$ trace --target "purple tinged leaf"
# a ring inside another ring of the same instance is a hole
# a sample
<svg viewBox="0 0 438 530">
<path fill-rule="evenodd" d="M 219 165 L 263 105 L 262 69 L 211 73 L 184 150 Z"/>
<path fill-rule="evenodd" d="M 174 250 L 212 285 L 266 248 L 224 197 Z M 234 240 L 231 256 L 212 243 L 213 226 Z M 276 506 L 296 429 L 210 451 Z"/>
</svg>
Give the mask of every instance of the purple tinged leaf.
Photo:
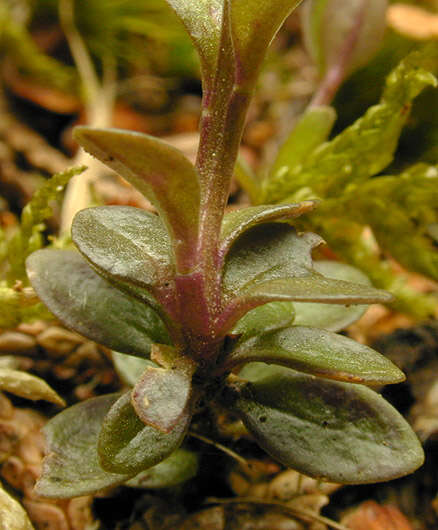
<svg viewBox="0 0 438 530">
<path fill-rule="evenodd" d="M 140 379 L 133 388 L 132 395 L 132 404 L 139 418 L 145 423 L 165 433 L 171 432 L 179 422 L 186 422 L 190 415 L 191 381 L 196 365 L 188 360 L 181 358 L 170 368 L 152 367 L 147 367 Z"/>
<path fill-rule="evenodd" d="M 115 129 L 94 129 L 86 127 L 75 127 L 74 137 L 85 150 L 100 160 L 123 177 L 147 197 L 158 210 L 170 234 L 180 272 L 187 272 L 194 264 L 198 233 L 200 200 L 200 191 L 198 175 L 193 165 L 179 150 L 156 138 L 140 133 Z"/>
<path fill-rule="evenodd" d="M 173 275 L 172 252 L 168 233 L 160 218 L 152 213 L 137 208 L 126 206 L 103 206 L 81 210 L 74 218 L 72 228 L 72 238 L 80 251 L 96 268 L 104 274 L 122 282 L 126 282 L 146 288 L 159 288 L 170 282 Z"/>
<path fill-rule="evenodd" d="M 149 357 L 152 342 L 169 343 L 169 337 L 161 319 L 149 306 L 119 290 L 91 269 L 82 256 L 77 252 L 64 250 L 44 249 L 34 253 L 27 259 L 27 268 L 29 279 L 38 295 L 60 321 L 88 338 L 115 350 L 143 357 Z"/>
<path fill-rule="evenodd" d="M 204 80 L 210 85 L 216 74 L 221 38 L 224 0 L 167 0 L 167 3 L 171 6 L 182 21 L 194 43 L 200 57 Z"/>
<path fill-rule="evenodd" d="M 298 204 L 267 205 L 255 206 L 236 210 L 225 214 L 222 225 L 221 236 L 220 253 L 224 256 L 229 250 L 234 242 L 245 232 L 256 225 L 276 221 L 284 221 L 298 217 L 314 209 L 316 205 L 316 201 L 306 201 Z"/>
<path fill-rule="evenodd" d="M 302 0 L 224 0 L 229 2 L 231 30 L 237 66 L 237 83 L 242 84 L 255 81 L 267 49 L 278 30 L 288 16 Z"/>
<path fill-rule="evenodd" d="M 102 468 L 110 472 L 136 474 L 161 462 L 180 446 L 187 430 L 191 417 L 187 415 L 167 434 L 163 433 L 152 427 L 143 423 L 137 415 L 131 403 L 131 392 L 128 392 L 115 402 L 106 416 L 99 436 L 98 451 Z"/>
<path fill-rule="evenodd" d="M 310 0 L 304 3 L 302 22 L 305 43 L 308 50 L 318 67 L 321 75 L 325 74 L 331 69 L 340 67 L 344 69 L 344 76 L 367 63 L 378 49 L 382 41 L 385 30 L 385 14 L 388 4 L 388 0 L 351 0 L 347 3 L 342 0 Z"/>
<path fill-rule="evenodd" d="M 120 474 L 107 472 L 100 468 L 97 451 L 97 442 L 102 423 L 111 406 L 119 399 L 120 394 L 111 394 L 87 400 L 68 408 L 50 420 L 43 429 L 47 442 L 47 450 L 43 465 L 42 474 L 36 485 L 37 494 L 45 497 L 58 498 L 68 498 L 90 494 L 105 488 L 122 483 L 136 473 Z"/>
<path fill-rule="evenodd" d="M 338 483 L 355 484 L 390 480 L 411 473 L 423 464 L 424 456 L 420 443 L 408 424 L 398 412 L 378 394 L 365 386 L 318 379 L 310 375 L 298 374 L 283 368 L 278 368 L 253 383 L 243 384 L 240 395 L 233 407 L 262 448 L 281 463 L 307 475 Z"/>
<path fill-rule="evenodd" d="M 282 365 L 288 368 L 326 378 L 354 383 L 371 384 L 379 384 L 398 383 L 405 379 L 404 374 L 387 358 L 370 348 L 346 337 L 320 329 L 311 327 L 293 326 L 284 329 L 262 334 L 239 342 L 224 361 L 223 370 L 230 370 L 237 365 L 252 362 L 262 362 Z"/>
</svg>

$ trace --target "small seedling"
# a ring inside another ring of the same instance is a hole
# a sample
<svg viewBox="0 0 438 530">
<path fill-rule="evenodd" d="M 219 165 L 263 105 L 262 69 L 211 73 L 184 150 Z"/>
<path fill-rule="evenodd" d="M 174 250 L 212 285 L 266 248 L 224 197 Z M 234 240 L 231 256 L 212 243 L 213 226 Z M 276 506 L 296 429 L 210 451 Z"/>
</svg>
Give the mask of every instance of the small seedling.
<svg viewBox="0 0 438 530">
<path fill-rule="evenodd" d="M 28 258 L 28 274 L 37 293 L 55 315 L 68 326 L 115 351 L 144 359 L 145 369 L 130 391 L 94 398 L 67 409 L 47 424 L 48 453 L 37 491 L 45 496 L 68 497 L 82 495 L 128 481 L 147 469 L 175 459 L 193 418 L 206 407 L 226 407 L 240 418 L 260 446 L 281 463 L 312 476 L 343 483 L 365 483 L 392 479 L 413 471 L 423 462 L 423 452 L 415 435 L 399 413 L 367 385 L 394 383 L 405 379 L 397 367 L 375 351 L 336 333 L 315 327 L 304 318 L 294 326 L 294 302 L 349 305 L 388 301 L 391 295 L 370 286 L 333 278 L 317 270 L 312 261 L 312 250 L 323 242 L 313 233 L 299 233 L 291 226 L 296 217 L 309 214 L 316 205 L 313 201 L 272 206 L 261 205 L 224 214 L 247 108 L 267 46 L 284 20 L 300 2 L 293 0 L 202 0 L 168 0 L 191 35 L 201 59 L 203 82 L 203 108 L 198 158 L 194 167 L 178 150 L 151 136 L 113 129 L 76 128 L 75 138 L 84 148 L 128 180 L 152 202 L 159 215 L 131 207 L 107 206 L 81 210 L 74 219 L 71 234 L 79 252 L 49 249 L 39 250 Z"/>
</svg>

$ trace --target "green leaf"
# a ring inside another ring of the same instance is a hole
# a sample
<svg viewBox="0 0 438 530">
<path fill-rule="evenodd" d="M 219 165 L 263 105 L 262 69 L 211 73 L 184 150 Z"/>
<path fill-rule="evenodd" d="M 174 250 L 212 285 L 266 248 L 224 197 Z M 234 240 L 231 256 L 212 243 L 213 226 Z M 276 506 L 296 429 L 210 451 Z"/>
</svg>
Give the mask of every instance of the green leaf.
<svg viewBox="0 0 438 530">
<path fill-rule="evenodd" d="M 2 368 L 0 370 L 0 390 L 9 392 L 24 398 L 35 400 L 45 400 L 61 406 L 65 406 L 65 401 L 44 381 L 40 378 L 22 371 L 9 368 Z"/>
<path fill-rule="evenodd" d="M 301 117 L 285 141 L 281 146 L 275 161 L 270 171 L 268 178 L 275 179 L 277 174 L 284 173 L 300 164 L 304 163 L 309 155 L 328 138 L 336 119 L 336 112 L 334 108 L 329 106 L 318 106 L 316 107 L 310 107 Z"/>
<path fill-rule="evenodd" d="M 90 399 L 68 408 L 49 421 L 43 429 L 47 442 L 47 455 L 43 462 L 43 472 L 36 486 L 36 493 L 45 497 L 60 498 L 68 498 L 90 494 L 105 488 L 122 483 L 135 473 L 121 474 L 108 473 L 101 468 L 98 461 L 97 446 L 98 438 L 104 418 L 112 405 L 116 402 L 121 394 L 111 394 Z"/>
<path fill-rule="evenodd" d="M 192 370 L 185 369 L 177 366 L 167 369 L 159 367 L 148 367 L 134 387 L 132 393 L 132 405 L 141 421 L 165 433 L 169 433 L 180 423 L 186 423 L 190 420 L 189 404 L 191 393 Z"/>
<path fill-rule="evenodd" d="M 136 474 L 159 463 L 179 447 L 186 433 L 190 418 L 185 417 L 170 433 L 165 434 L 152 427 L 145 425 L 138 417 L 131 403 L 131 391 L 121 397 L 110 409 L 103 423 L 99 437 L 98 448 L 100 463 L 105 470 L 118 473 Z"/>
<path fill-rule="evenodd" d="M 41 233 L 45 228 L 43 222 L 53 215 L 52 201 L 59 199 L 65 187 L 71 178 L 82 173 L 86 169 L 85 165 L 80 167 L 71 168 L 54 175 L 36 190 L 28 204 L 23 208 L 21 216 L 19 229 L 14 236 L 7 244 L 7 256 L 10 267 L 8 274 L 10 280 L 13 284 L 19 279 L 25 279 L 25 260 L 30 254 L 43 246 L 43 241 L 41 237 Z"/>
<path fill-rule="evenodd" d="M 125 483 L 126 486 L 137 488 L 152 489 L 170 488 L 178 485 L 191 479 L 197 474 L 199 462 L 198 455 L 195 453 L 186 449 L 179 448 L 159 464 L 149 469 L 142 472 Z"/>
<path fill-rule="evenodd" d="M 189 33 L 200 56 L 203 74 L 203 78 L 209 85 L 215 76 L 220 46 L 222 26 L 224 0 L 198 0 L 195 2 L 192 0 L 166 0 L 180 18 Z"/>
<path fill-rule="evenodd" d="M 370 384 L 384 384 L 401 382 L 405 379 L 404 374 L 387 358 L 370 348 L 344 336 L 313 327 L 293 326 L 285 329 L 274 331 L 239 341 L 235 347 L 225 359 L 223 369 L 230 370 L 240 364 L 258 361 L 282 365 L 292 369 L 322 377 L 355 383 Z"/>
<path fill-rule="evenodd" d="M 237 84 L 243 84 L 248 81 L 253 82 L 256 78 L 264 58 L 267 48 L 288 15 L 294 10 L 301 0 L 265 0 L 261 2 L 257 0 L 225 0 L 229 2 L 231 31 L 237 67 Z"/>
<path fill-rule="evenodd" d="M 118 281 L 130 283 L 148 289 L 169 283 L 173 273 L 171 244 L 167 232 L 159 217 L 141 209 L 125 206 L 104 206 L 82 210 L 75 216 L 72 226 L 72 238 L 80 251 L 92 264 L 96 269 Z"/>
<path fill-rule="evenodd" d="M 392 295 L 382 290 L 345 281 L 331 279 L 315 273 L 304 277 L 268 281 L 248 290 L 237 304 L 258 305 L 272 301 L 282 301 L 315 302 L 341 305 L 356 304 L 387 303 L 392 301 Z"/>
<path fill-rule="evenodd" d="M 1 530 L 35 530 L 29 519 L 25 511 L 18 501 L 4 491 L 4 490 L 0 485 L 0 512 Z"/>
<path fill-rule="evenodd" d="M 149 199 L 159 212 L 170 233 L 176 257 L 183 273 L 193 265 L 198 233 L 200 198 L 200 191 L 198 175 L 192 164 L 179 150 L 156 138 L 140 133 L 115 129 L 94 129 L 86 127 L 77 127 L 74 134 L 75 138 L 85 150 L 103 162 L 126 179 Z"/>
<path fill-rule="evenodd" d="M 32 254 L 27 261 L 29 279 L 41 299 L 57 317 L 68 327 L 77 331 L 86 337 L 117 351 L 145 357 L 149 356 L 151 344 L 155 342 L 168 343 L 169 339 L 161 319 L 149 306 L 126 294 L 115 287 L 93 271 L 78 252 L 64 250 L 44 249 Z"/>
<path fill-rule="evenodd" d="M 294 325 L 311 326 L 321 328 L 336 332 L 341 330 L 357 320 L 364 314 L 367 309 L 365 305 L 344 306 L 329 304 L 299 303 L 294 304 L 296 313 Z M 369 286 L 371 283 L 365 274 L 359 270 L 349 265 L 333 261 L 314 261 L 313 266 L 316 271 L 326 277 L 341 280 L 346 280 L 358 284 Z"/>
<path fill-rule="evenodd" d="M 283 328 L 291 325 L 294 320 L 295 313 L 294 306 L 291 302 L 273 302 L 261 306 L 254 309 L 245 314 L 237 323 L 231 331 L 231 336 L 237 336 L 242 335 L 242 339 L 246 339 L 259 334 Z"/>
<path fill-rule="evenodd" d="M 266 223 L 260 226 L 256 226 L 245 232 L 234 244 L 226 257 L 223 276 L 223 284 L 225 292 L 230 295 L 243 290 L 247 290 L 256 285 L 274 279 L 294 277 L 307 277 L 312 271 L 312 260 L 311 255 L 312 249 L 324 242 L 318 235 L 307 233 L 299 236 L 292 227 L 282 223 Z"/>
<path fill-rule="evenodd" d="M 391 300 L 391 296 L 384 292 L 370 287 L 324 277 L 313 270 L 311 252 L 314 247 L 322 242 L 321 238 L 311 233 L 299 235 L 288 225 L 278 223 L 257 226 L 246 232 L 239 238 L 228 253 L 224 268 L 223 282 L 226 300 L 234 299 L 234 305 L 250 308 L 272 301 L 302 301 L 344 304 L 382 302 Z"/>
<path fill-rule="evenodd" d="M 254 206 L 233 211 L 225 214 L 222 225 L 221 236 L 220 253 L 224 256 L 236 240 L 245 232 L 257 225 L 275 221 L 286 221 L 300 216 L 314 209 L 316 203 L 311 201 L 307 201 L 302 203 L 273 206 L 268 205 Z"/>
<path fill-rule="evenodd" d="M 389 76 L 380 103 L 368 109 L 365 115 L 333 139 L 317 148 L 311 155 L 307 157 L 305 162 L 264 182 L 263 201 L 268 203 L 284 201 L 294 202 L 293 194 L 299 194 L 300 189 L 307 188 L 313 190 L 312 197 L 326 198 L 330 197 L 339 198 L 347 187 L 364 181 L 382 171 L 392 160 L 401 131 L 408 118 L 412 101 L 426 86 L 436 86 L 437 80 L 427 69 L 431 61 L 436 61 L 437 48 L 431 47 L 423 51 L 410 54 Z"/>
<path fill-rule="evenodd" d="M 115 368 L 117 373 L 123 382 L 129 386 L 133 387 L 141 377 L 147 367 L 151 366 L 154 367 L 158 367 L 155 363 L 147 359 L 144 359 L 130 355 L 128 355 L 114 351 L 111 353 Z"/>
<path fill-rule="evenodd" d="M 390 480 L 412 472 L 423 463 L 424 455 L 418 439 L 402 416 L 378 394 L 364 386 L 325 380 L 279 368 L 276 374 L 271 374 L 255 382 L 243 385 L 240 396 L 233 407 L 262 448 L 283 464 L 310 476 L 339 483 L 370 483 Z"/>
</svg>

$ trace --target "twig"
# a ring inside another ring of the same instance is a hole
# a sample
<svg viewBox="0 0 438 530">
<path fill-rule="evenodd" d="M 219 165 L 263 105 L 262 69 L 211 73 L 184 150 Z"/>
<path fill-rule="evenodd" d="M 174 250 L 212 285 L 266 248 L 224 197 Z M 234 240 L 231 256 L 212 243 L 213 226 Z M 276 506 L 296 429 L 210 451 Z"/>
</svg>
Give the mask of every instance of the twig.
<svg viewBox="0 0 438 530">
<path fill-rule="evenodd" d="M 225 499 L 211 497 L 206 500 L 205 504 L 255 504 L 270 507 L 277 508 L 296 518 L 299 518 L 303 520 L 309 519 L 312 521 L 324 524 L 336 530 L 348 530 L 347 527 L 330 519 L 308 510 L 296 508 L 293 508 L 279 501 L 269 500 L 265 500 L 254 497 L 240 497 Z"/>
<path fill-rule="evenodd" d="M 189 435 L 192 437 L 200 440 L 207 444 L 211 445 L 215 447 L 219 450 L 225 453 L 245 467 L 247 471 L 251 472 L 252 470 L 251 465 L 241 456 L 237 453 L 223 445 L 202 435 L 189 430 Z"/>
</svg>

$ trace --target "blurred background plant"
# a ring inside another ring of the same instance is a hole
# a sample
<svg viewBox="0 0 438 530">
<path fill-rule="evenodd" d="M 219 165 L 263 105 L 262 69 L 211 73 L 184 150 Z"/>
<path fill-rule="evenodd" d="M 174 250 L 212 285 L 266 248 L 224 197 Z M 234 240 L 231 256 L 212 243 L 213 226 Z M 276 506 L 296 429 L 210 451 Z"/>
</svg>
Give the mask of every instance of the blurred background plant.
<svg viewBox="0 0 438 530">
<path fill-rule="evenodd" d="M 4 0 L 0 2 L 0 246 L 0 326 L 7 334 L 25 320 L 53 319 L 36 298 L 23 275 L 22 263 L 29 252 L 47 244 L 68 246 L 68 238 L 55 236 L 67 232 L 73 212 L 93 202 L 119 203 L 146 206 L 118 179 L 113 187 L 99 165 L 76 153 L 68 134 L 73 122 L 134 129 L 162 136 L 171 134 L 179 146 L 191 153 L 196 146 L 200 88 L 198 65 L 189 38 L 164 0 Z M 437 196 L 435 174 L 438 155 L 438 90 L 429 87 L 407 102 L 406 112 L 391 133 L 383 122 L 375 131 L 376 151 L 370 150 L 360 165 L 354 163 L 350 174 L 330 173 L 331 192 L 286 180 L 279 196 L 269 191 L 268 180 L 286 165 L 279 175 L 323 179 L 319 167 L 306 174 L 296 168 L 308 157 L 319 162 L 318 153 L 330 154 L 337 145 L 348 139 L 351 156 L 360 159 L 362 116 L 383 97 L 379 105 L 391 114 L 408 82 L 403 74 L 396 79 L 397 92 L 384 88 L 387 77 L 409 53 L 437 40 L 438 0 L 416 0 L 400 2 L 392 0 L 379 22 L 380 31 L 386 19 L 386 28 L 374 51 L 355 69 L 345 70 L 330 99 L 306 111 L 320 89 L 324 75 L 303 45 L 300 17 L 292 16 L 277 37 L 267 59 L 252 106 L 241 151 L 243 163 L 237 170 L 231 198 L 234 207 L 251 202 L 276 202 L 313 196 L 323 199 L 318 210 L 306 219 L 305 229 L 320 232 L 330 245 L 323 259 L 343 260 L 365 271 L 375 285 L 392 290 L 398 297 L 394 308 L 411 316 L 410 322 L 436 314 L 436 244 Z M 22 325 L 19 336 L 32 342 L 19 364 L 53 381 L 56 389 L 75 386 L 73 401 L 98 394 L 102 387 L 113 392 L 118 388 L 107 353 L 50 323 L 36 332 Z M 410 352 L 406 352 L 407 372 L 415 382 L 402 390 L 408 396 L 414 388 L 415 420 L 430 439 L 437 435 L 438 408 L 430 406 L 436 371 L 428 356 L 417 356 L 422 373 L 415 372 Z M 397 499 L 419 528 L 429 528 L 435 519 L 428 500 L 435 485 L 431 463 L 419 478 L 414 476 L 400 495 L 397 486 L 387 485 L 388 498 Z M 147 513 L 141 523 L 126 514 L 125 528 L 151 528 L 153 518 L 168 518 L 171 529 L 184 518 L 180 507 L 158 496 L 136 504 L 138 513 Z M 218 524 L 217 519 L 242 527 L 250 519 L 255 526 L 264 517 L 269 528 L 274 513 L 250 513 L 247 508 L 227 510 L 217 506 L 188 517 L 189 524 Z M 245 452 L 251 444 L 227 418 L 214 418 L 211 434 Z M 69 199 L 61 203 L 62 189 L 75 173 L 64 168 L 85 163 L 89 176 L 75 182 Z M 431 49 L 418 62 L 431 85 L 437 72 L 436 56 Z M 7 406 L 3 399 L 1 407 L 4 414 L 14 411 L 14 432 L 22 432 L 21 407 Z M 289 149 L 294 135 L 306 121 L 312 133 L 310 144 L 306 144 L 306 134 Z M 46 524 L 31 499 L 26 507 L 37 528 Z M 41 414 L 23 443 L 28 449 L 45 419 Z M 266 461 L 266 474 L 273 483 L 280 479 L 278 466 Z M 385 163 L 375 161 L 387 134 Z M 8 339 L 8 347 L 0 352 L 18 352 L 19 342 Z M 406 345 L 391 339 L 395 359 Z M 284 515 L 289 528 L 309 528 Z M 269 491 L 251 475 L 262 499 Z M 0 500 L 0 506 L 18 514 L 21 510 Z M 236 495 L 255 495 L 233 484 Z M 378 333 L 378 327 L 366 330 L 363 340 Z M 55 515 L 44 507 L 54 528 Z M 392 328 L 399 320 L 389 310 Z M 416 488 L 422 492 L 412 501 L 412 491 Z M 11 487 L 18 493 L 25 488 L 17 484 Z M 287 162 L 275 161 L 279 151 Z M 427 352 L 436 351 L 435 338 Z M 319 126 L 312 127 L 309 111 Z M 252 475 L 263 463 L 258 458 Z M 356 206 L 347 210 L 346 199 Z M 424 336 L 420 328 L 415 341 Z M 24 210 L 33 195 L 35 201 Z M 5 478 L 9 489 L 13 479 Z M 59 351 L 67 349 L 66 359 Z M 199 454 L 206 449 L 199 443 Z"/>
</svg>

